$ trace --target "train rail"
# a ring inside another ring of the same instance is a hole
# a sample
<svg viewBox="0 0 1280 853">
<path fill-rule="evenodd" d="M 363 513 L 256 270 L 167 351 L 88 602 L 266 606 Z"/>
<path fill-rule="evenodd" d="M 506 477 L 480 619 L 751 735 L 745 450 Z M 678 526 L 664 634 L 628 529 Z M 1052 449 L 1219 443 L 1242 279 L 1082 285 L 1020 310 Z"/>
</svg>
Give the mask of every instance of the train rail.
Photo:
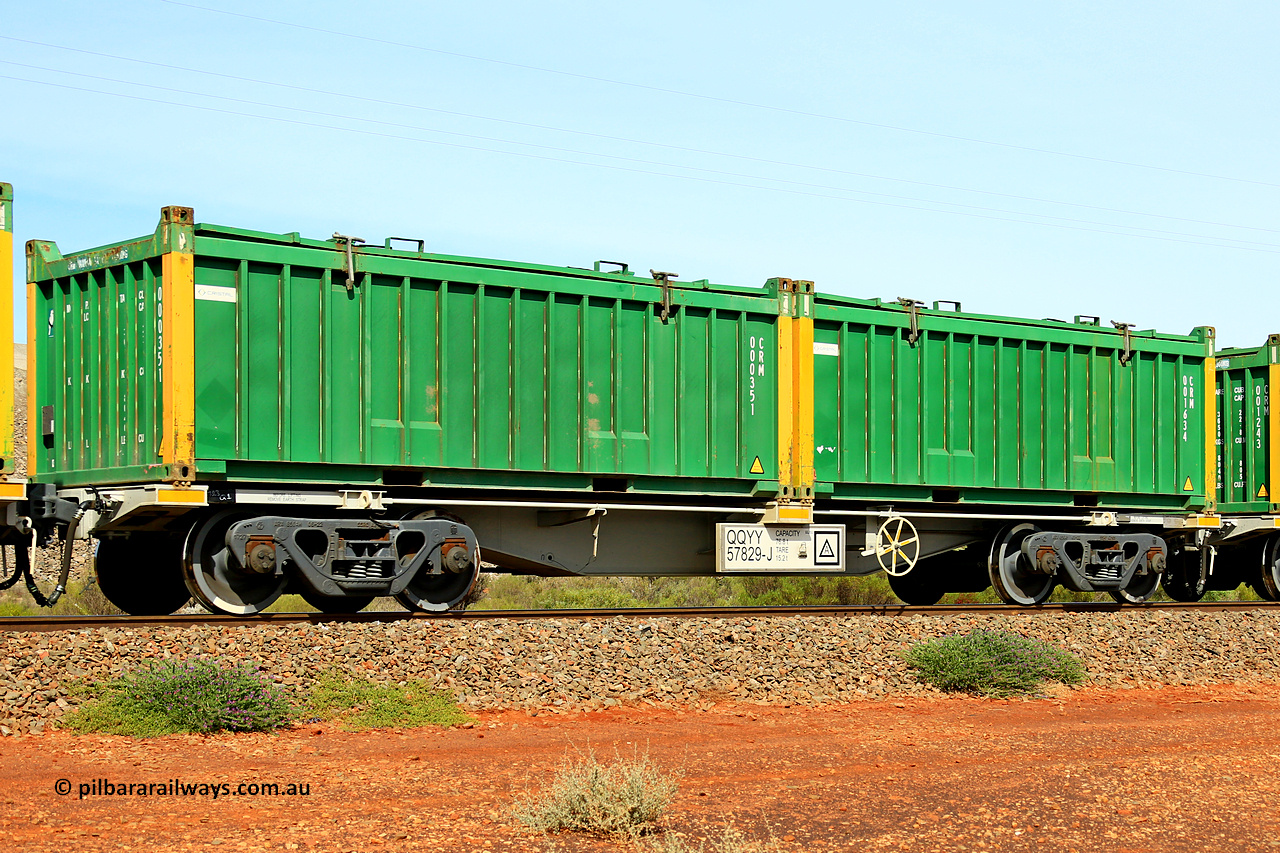
<svg viewBox="0 0 1280 853">
<path fill-rule="evenodd" d="M 1231 612 L 1280 608 L 1280 603 L 1263 601 L 1195 602 L 1191 603 L 1162 602 L 1137 605 L 1108 602 L 1082 602 L 1048 603 L 1033 607 L 999 604 L 909 606 L 905 605 L 847 605 L 825 606 L 650 608 L 457 611 L 433 614 L 396 611 L 379 611 L 348 614 L 302 613 L 271 613 L 245 618 L 206 613 L 159 616 L 117 616 L 93 615 L 0 617 L 0 632 L 43 632 L 115 627 L 179 627 L 203 625 L 246 627 L 298 624 L 382 623 L 416 621 L 475 621 L 525 619 L 560 619 L 583 620 L 615 618 L 768 618 L 789 616 L 836 617 L 868 616 L 1019 615 L 1031 617 L 1049 613 L 1124 613 L 1136 615 L 1146 612 L 1188 610 L 1215 612 Z"/>
</svg>

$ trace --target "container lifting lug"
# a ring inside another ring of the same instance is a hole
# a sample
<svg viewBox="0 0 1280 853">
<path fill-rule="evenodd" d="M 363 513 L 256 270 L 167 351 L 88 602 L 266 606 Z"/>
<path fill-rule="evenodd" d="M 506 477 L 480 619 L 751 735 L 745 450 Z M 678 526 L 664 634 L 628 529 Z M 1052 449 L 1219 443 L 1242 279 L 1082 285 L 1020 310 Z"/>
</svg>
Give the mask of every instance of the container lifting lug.
<svg viewBox="0 0 1280 853">
<path fill-rule="evenodd" d="M 659 316 L 665 325 L 668 321 L 671 304 L 671 279 L 677 278 L 678 274 L 668 272 L 656 271 L 651 268 L 650 272 L 655 282 L 661 289 L 662 295 L 660 304 L 661 308 Z"/>
<path fill-rule="evenodd" d="M 1112 325 L 1123 334 L 1123 342 L 1122 351 L 1119 356 L 1119 363 L 1123 366 L 1127 365 L 1132 358 L 1133 352 L 1131 342 L 1130 330 L 1134 324 L 1112 321 Z"/>
<path fill-rule="evenodd" d="M 924 303 L 911 298 L 899 297 L 898 303 L 908 311 L 910 328 L 908 336 L 908 340 L 909 344 L 914 345 L 920 337 L 918 309 L 924 307 Z"/>
<path fill-rule="evenodd" d="M 354 253 L 356 246 L 366 244 L 365 240 L 361 238 L 340 234 L 336 231 L 331 238 L 340 246 L 345 246 L 345 257 L 346 261 L 345 270 L 346 274 L 345 285 L 349 295 L 354 293 L 354 287 L 356 283 Z"/>
</svg>

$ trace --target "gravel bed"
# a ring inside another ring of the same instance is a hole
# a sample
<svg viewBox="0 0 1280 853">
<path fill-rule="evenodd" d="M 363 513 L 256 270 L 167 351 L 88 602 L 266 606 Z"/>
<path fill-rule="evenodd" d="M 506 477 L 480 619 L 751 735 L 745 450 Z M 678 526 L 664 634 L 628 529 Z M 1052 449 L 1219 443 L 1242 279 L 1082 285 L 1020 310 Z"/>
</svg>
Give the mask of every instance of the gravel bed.
<svg viewBox="0 0 1280 853">
<path fill-rule="evenodd" d="M 821 618 L 542 620 L 475 622 L 402 622 L 365 624 L 159 628 L 105 628 L 76 631 L 11 633 L 0 636 L 0 733 L 39 732 L 74 705 L 67 688 L 76 680 L 106 680 L 158 659 L 203 656 L 253 663 L 281 684 L 306 688 L 317 674 L 334 667 L 380 682 L 423 679 L 454 691 L 463 705 L 473 709 L 514 708 L 539 713 L 603 708 L 619 704 L 676 705 L 706 709 L 723 702 L 804 705 L 936 693 L 917 681 L 897 655 L 915 642 L 981 627 L 1008 630 L 1055 643 L 1081 657 L 1093 686 L 1123 687 L 1280 681 L 1275 651 L 1280 615 L 1270 612 L 1219 613 L 1158 611 L 1141 613 Z"/>
</svg>

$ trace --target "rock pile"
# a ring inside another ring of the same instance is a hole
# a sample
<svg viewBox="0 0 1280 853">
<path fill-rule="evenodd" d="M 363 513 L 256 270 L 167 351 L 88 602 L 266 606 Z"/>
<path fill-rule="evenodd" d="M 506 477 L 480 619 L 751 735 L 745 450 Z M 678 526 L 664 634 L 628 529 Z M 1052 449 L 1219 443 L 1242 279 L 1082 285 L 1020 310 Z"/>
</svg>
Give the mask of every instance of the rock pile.
<svg viewBox="0 0 1280 853">
<path fill-rule="evenodd" d="M 553 712 L 607 707 L 621 703 L 708 707 L 721 702 L 805 705 L 934 692 L 917 681 L 898 655 L 913 643 L 978 627 L 1008 630 L 1054 643 L 1083 659 L 1091 685 L 1118 687 L 1280 681 L 1280 662 L 1274 652 L 1280 632 L 1280 612 L 1123 612 L 1102 614 L 1040 614 L 1033 616 L 786 617 L 743 619 L 672 619 L 425 621 L 360 624 L 162 628 L 119 628 L 0 635 L 0 732 L 38 731 L 75 704 L 68 688 L 77 680 L 102 681 L 162 659 L 208 656 L 232 662 L 251 662 L 282 684 L 303 688 L 330 667 L 383 683 L 420 679 L 454 691 L 463 705 L 472 708 L 522 708 Z"/>
</svg>

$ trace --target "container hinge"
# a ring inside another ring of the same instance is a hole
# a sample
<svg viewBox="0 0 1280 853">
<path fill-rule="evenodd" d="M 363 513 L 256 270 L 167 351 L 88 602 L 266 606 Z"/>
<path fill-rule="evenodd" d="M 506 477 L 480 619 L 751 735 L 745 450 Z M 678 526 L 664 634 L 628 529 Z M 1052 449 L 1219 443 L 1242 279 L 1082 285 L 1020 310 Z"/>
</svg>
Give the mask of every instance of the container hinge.
<svg viewBox="0 0 1280 853">
<path fill-rule="evenodd" d="M 924 303 L 910 298 L 898 297 L 898 304 L 902 306 L 908 311 L 910 328 L 908 336 L 908 343 L 914 345 L 920 337 L 918 309 L 924 307 Z"/>
<path fill-rule="evenodd" d="M 1131 342 L 1130 330 L 1134 324 L 1112 321 L 1112 325 L 1123 334 L 1123 349 L 1119 356 L 1119 363 L 1123 366 L 1128 364 L 1132 357 L 1133 353 Z"/>
<path fill-rule="evenodd" d="M 341 246 L 345 246 L 345 269 L 346 275 L 345 284 L 348 294 L 353 294 L 356 282 L 355 275 L 356 271 L 354 257 L 354 251 L 357 246 L 365 244 L 365 239 L 341 234 L 335 232 L 331 238 Z"/>
<path fill-rule="evenodd" d="M 671 305 L 671 279 L 677 278 L 678 274 L 668 272 L 656 271 L 651 268 L 650 272 L 655 282 L 661 289 L 662 294 L 660 304 L 660 311 L 659 316 L 664 324 L 668 322 Z"/>
</svg>

